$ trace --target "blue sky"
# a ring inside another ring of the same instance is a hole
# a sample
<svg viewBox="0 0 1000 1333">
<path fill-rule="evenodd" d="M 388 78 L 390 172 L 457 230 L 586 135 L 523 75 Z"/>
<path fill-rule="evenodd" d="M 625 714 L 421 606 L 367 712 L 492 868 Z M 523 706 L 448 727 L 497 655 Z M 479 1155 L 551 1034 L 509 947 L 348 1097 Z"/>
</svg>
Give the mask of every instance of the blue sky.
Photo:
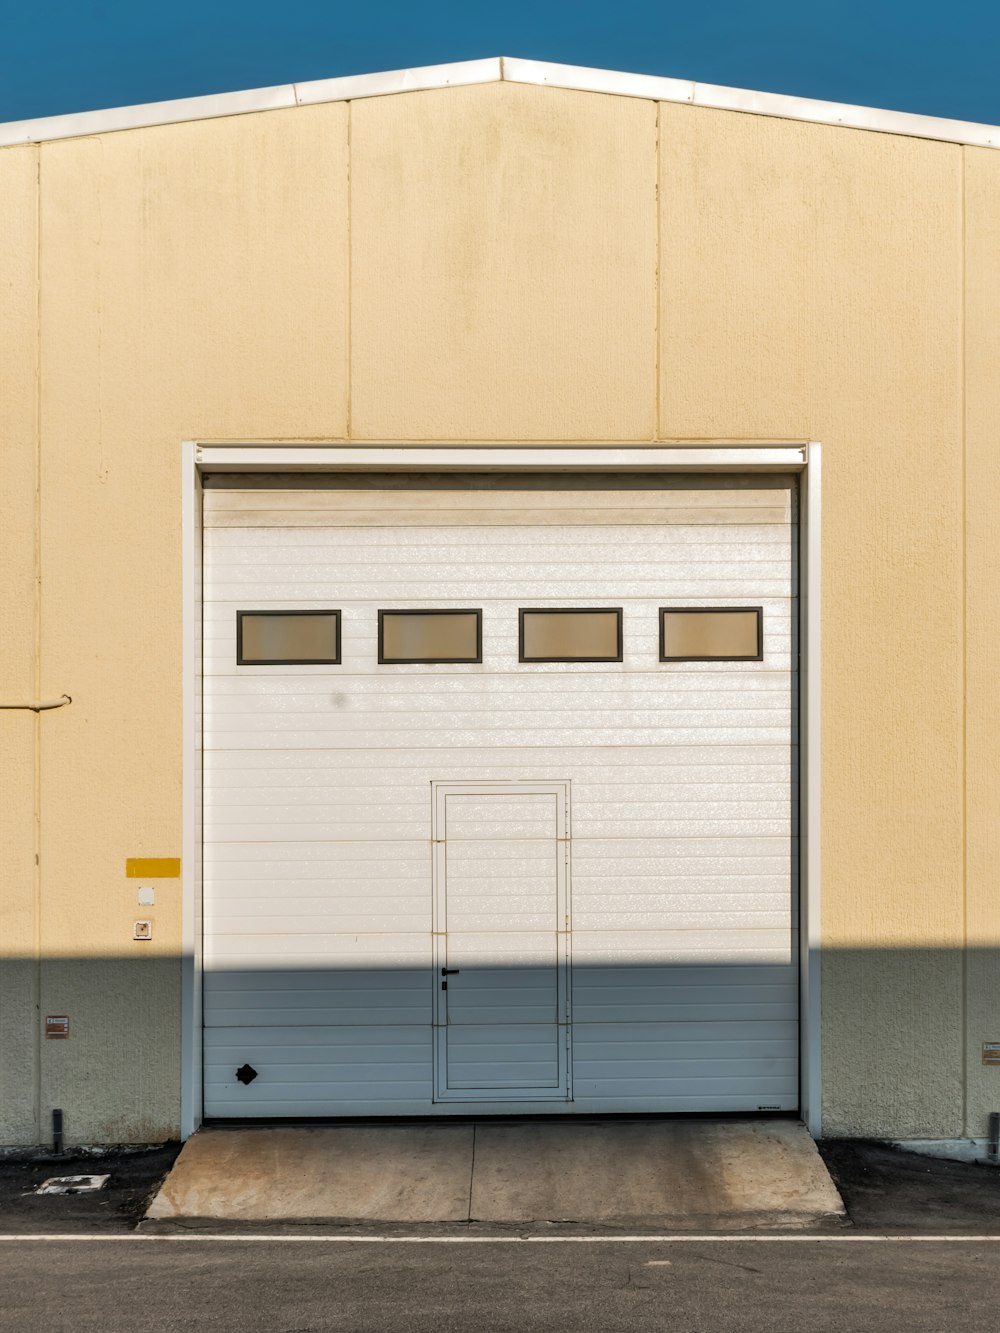
<svg viewBox="0 0 1000 1333">
<path fill-rule="evenodd" d="M 0 0 L 0 121 L 501 54 L 635 71 L 994 123 L 1000 122 L 1000 0 L 682 0 L 505 0 L 487 5 L 480 0 L 410 0 L 124 0 Z"/>
</svg>

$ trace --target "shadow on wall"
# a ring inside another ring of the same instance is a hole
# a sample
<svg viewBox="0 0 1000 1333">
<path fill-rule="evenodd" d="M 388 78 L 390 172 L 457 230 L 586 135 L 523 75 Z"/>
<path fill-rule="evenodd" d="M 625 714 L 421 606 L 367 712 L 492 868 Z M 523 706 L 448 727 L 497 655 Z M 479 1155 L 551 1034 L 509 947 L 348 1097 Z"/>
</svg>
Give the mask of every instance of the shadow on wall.
<svg viewBox="0 0 1000 1333">
<path fill-rule="evenodd" d="M 707 963 L 619 960 L 573 966 L 567 986 L 572 1022 L 569 1047 L 553 967 L 464 964 L 448 981 L 448 1011 L 441 1002 L 441 976 L 424 966 L 207 970 L 204 977 L 206 1115 L 224 1117 L 475 1114 L 477 1101 L 502 1102 L 517 1111 L 721 1111 L 794 1110 L 798 1105 L 798 966 L 774 961 Z M 154 1142 L 177 1136 L 180 1120 L 181 1038 L 181 961 L 177 956 L 134 958 L 4 960 L 1 1142 L 18 1144 L 48 1141 L 53 1107 L 64 1110 L 67 1143 Z M 988 1113 L 1000 1107 L 1000 1068 L 982 1065 L 981 1044 L 1000 1037 L 994 1023 L 998 950 L 906 949 L 878 951 L 831 949 L 822 958 L 824 1131 L 827 1135 L 903 1138 L 986 1137 Z M 67 1037 L 43 1036 L 47 1018 L 68 1018 Z M 247 1065 L 254 1077 L 236 1076 Z"/>
</svg>

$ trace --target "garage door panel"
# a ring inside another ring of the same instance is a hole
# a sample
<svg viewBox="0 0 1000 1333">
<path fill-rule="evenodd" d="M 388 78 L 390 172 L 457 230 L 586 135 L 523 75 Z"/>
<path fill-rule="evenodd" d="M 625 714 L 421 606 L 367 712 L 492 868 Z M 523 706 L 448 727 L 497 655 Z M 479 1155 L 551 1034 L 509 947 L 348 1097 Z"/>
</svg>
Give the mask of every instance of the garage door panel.
<svg viewBox="0 0 1000 1333">
<path fill-rule="evenodd" d="M 793 836 L 797 817 L 787 798 L 763 788 L 741 800 L 735 793 L 727 799 L 709 799 L 707 785 L 693 785 L 682 790 L 649 793 L 645 803 L 639 798 L 630 805 L 623 798 L 615 803 L 622 816 L 616 820 L 613 810 L 594 808 L 593 833 L 578 838 L 614 839 L 623 835 L 639 840 L 692 838 L 703 832 L 721 841 L 748 838 Z M 343 846 L 349 843 L 351 832 L 359 833 L 361 841 L 371 841 L 379 826 L 412 813 L 414 821 L 423 802 L 414 801 L 412 812 L 393 803 L 398 784 L 393 775 L 371 775 L 371 788 L 359 787 L 337 806 L 323 799 L 323 793 L 315 790 L 301 801 L 270 801 L 266 791 L 248 797 L 241 807 L 218 813 L 212 824 L 212 845 L 222 845 L 231 840 L 261 840 L 299 832 L 306 839 L 325 839 Z M 394 841 L 403 849 L 409 840 L 402 836 Z"/>
<path fill-rule="evenodd" d="M 324 665 L 296 665 L 285 674 L 342 678 L 355 675 L 374 677 L 441 675 L 442 666 L 431 664 L 379 665 L 377 648 L 378 610 L 390 605 L 387 599 L 360 602 L 355 598 L 269 598 L 258 589 L 241 598 L 205 604 L 205 674 L 273 677 L 274 666 L 237 665 L 237 614 L 239 610 L 338 609 L 341 613 L 341 663 L 337 668 Z M 763 662 L 727 661 L 671 663 L 659 662 L 659 604 L 732 605 L 734 590 L 721 597 L 692 591 L 682 597 L 676 586 L 664 580 L 654 599 L 638 602 L 619 594 L 605 603 L 623 608 L 623 663 L 573 663 L 573 675 L 618 675 L 652 670 L 660 675 L 756 675 L 769 670 L 789 671 L 793 666 L 793 624 L 796 604 L 789 598 L 767 597 L 758 586 L 742 601 L 763 608 L 764 652 Z M 470 601 L 469 588 L 462 597 L 438 598 L 434 604 L 441 609 L 479 608 L 482 612 L 484 665 L 492 672 L 511 673 L 520 679 L 528 675 L 566 675 L 565 663 L 521 663 L 518 659 L 518 608 L 524 606 L 568 607 L 601 604 L 595 593 L 573 596 L 563 590 L 540 599 L 526 597 L 499 602 L 477 596 Z M 407 605 L 404 598 L 391 601 L 393 608 Z M 473 668 L 460 668 L 467 675 Z"/>
<path fill-rule="evenodd" d="M 574 965 L 579 966 L 666 964 L 691 960 L 709 966 L 734 962 L 753 964 L 779 964 L 792 961 L 795 951 L 794 933 L 787 929 L 757 929 L 717 930 L 702 928 L 693 930 L 628 930 L 598 931 L 578 930 L 573 933 Z"/>
<path fill-rule="evenodd" d="M 205 551 L 205 980 L 207 1113 L 218 1115 L 351 1115 L 545 1109 L 680 1111 L 794 1109 L 797 1101 L 797 935 L 795 487 L 788 477 L 733 477 L 388 479 L 355 474 L 274 486 L 261 477 L 207 487 Z M 379 608 L 482 608 L 483 663 L 464 665 L 379 665 Z M 519 607 L 622 607 L 623 662 L 522 664 L 517 660 Z M 342 664 L 335 666 L 236 666 L 237 610 L 339 610 Z M 659 607 L 763 607 L 763 661 L 659 662 Z M 259 1076 L 244 1089 L 234 1072 L 248 1061 Z M 505 806 L 507 782 L 529 799 Z"/>
<path fill-rule="evenodd" d="M 548 527 L 564 528 L 566 515 L 574 515 L 590 527 L 608 524 L 608 512 L 653 513 L 658 524 L 677 512 L 695 511 L 716 534 L 720 526 L 711 514 L 724 507 L 740 514 L 732 523 L 756 527 L 769 521 L 760 516 L 777 510 L 776 522 L 788 527 L 796 518 L 795 478 L 791 472 L 752 476 L 723 472 L 711 477 L 677 472 L 659 478 L 635 473 L 508 473 L 401 473 L 397 472 L 281 473 L 209 473 L 204 478 L 205 528 L 234 527 L 219 521 L 226 515 L 242 518 L 244 527 L 256 528 L 259 513 L 284 513 L 286 528 L 299 528 L 299 513 L 324 513 L 330 518 L 364 515 L 356 527 L 368 528 L 368 514 L 376 512 L 398 527 L 408 527 L 404 515 L 426 512 L 437 529 L 445 526 L 454 509 L 475 509 L 486 528 L 496 513 L 537 513 Z"/>
<path fill-rule="evenodd" d="M 479 975 L 491 970 L 501 970 L 517 966 L 546 969 L 553 966 L 559 938 L 554 928 L 543 930 L 472 931 L 465 929 L 452 930 L 450 915 L 447 920 L 446 958 L 448 966 L 465 966 Z M 549 898 L 555 899 L 554 875 L 550 880 Z"/>
<path fill-rule="evenodd" d="M 255 718 L 270 711 L 275 715 L 321 714 L 340 724 L 339 740 L 321 748 L 354 748 L 360 741 L 351 728 L 358 712 L 371 719 L 380 704 L 383 729 L 389 721 L 394 746 L 423 748 L 409 733 L 414 708 L 453 717 L 453 724 L 466 725 L 466 715 L 481 722 L 476 745 L 507 744 L 507 729 L 515 729 L 522 745 L 527 728 L 540 724 L 555 708 L 565 724 L 583 731 L 582 708 L 599 723 L 625 713 L 623 724 L 633 726 L 646 719 L 662 727 L 668 718 L 691 713 L 731 713 L 734 726 L 757 709 L 785 710 L 782 740 L 788 739 L 788 709 L 793 683 L 790 673 L 761 671 L 746 678 L 723 673 L 661 672 L 607 673 L 599 680 L 570 668 L 557 675 L 537 675 L 526 693 L 522 676 L 491 675 L 473 665 L 443 669 L 432 675 L 388 674 L 378 677 L 316 677 L 272 670 L 269 675 L 216 677 L 210 723 L 221 728 L 234 713 L 251 728 Z M 510 719 L 481 712 L 487 705 L 514 713 Z M 247 748 L 257 748 L 252 729 L 247 732 Z M 384 730 L 369 737 L 371 741 L 388 740 Z M 569 744 L 589 742 L 573 734 Z M 207 748 L 214 748 L 211 731 Z M 462 748 L 453 740 L 449 748 Z"/>
<path fill-rule="evenodd" d="M 644 910 L 640 904 L 619 900 L 619 904 L 606 903 L 600 910 L 589 913 L 574 911 L 574 923 L 579 918 L 579 930 L 608 930 L 625 927 L 635 931 L 699 930 L 717 932 L 787 930 L 790 915 L 787 894 L 778 893 L 747 906 L 730 903 L 725 895 L 719 895 L 714 903 L 708 896 L 688 895 L 682 900 L 665 895 L 662 903 Z"/>
<path fill-rule="evenodd" d="M 325 893 L 323 885 L 318 886 L 312 895 L 297 893 L 283 898 L 281 882 L 275 881 L 272 895 L 266 898 L 249 896 L 240 892 L 238 885 L 231 885 L 228 898 L 223 887 L 218 896 L 213 893 L 212 901 L 205 909 L 205 932 L 214 937 L 235 933 L 240 935 L 321 934 L 325 937 L 338 931 L 364 931 L 372 924 L 371 915 L 358 903 L 344 907 Z M 387 894 L 380 895 L 380 908 L 392 924 L 415 931 L 430 930 L 428 906 L 422 893 L 412 900 Z"/>
<path fill-rule="evenodd" d="M 738 1031 L 755 1022 L 787 1021 L 796 1008 L 797 976 L 793 965 L 709 966 L 698 967 L 658 966 L 582 965 L 577 959 L 573 972 L 573 1010 L 575 1023 L 609 1021 L 619 1024 L 644 1023 L 714 1023 L 739 1024 Z"/>
<path fill-rule="evenodd" d="M 203 994 L 207 1027 L 251 1026 L 268 1027 L 305 1027 L 346 1025 L 426 1025 L 432 1021 L 432 1004 L 427 965 L 418 968 L 370 969 L 327 967 L 290 970 L 272 969 L 207 970 L 204 976 Z"/>
<path fill-rule="evenodd" d="M 589 986 L 573 995 L 574 1033 L 576 1023 L 605 1021 L 611 1019 L 623 1024 L 650 1022 L 722 1021 L 738 1025 L 748 1020 L 783 1021 L 795 1010 L 796 985 L 768 987 L 749 982 L 746 986 L 725 988 L 716 994 L 677 988 L 661 989 L 650 983 L 638 983 L 613 990 L 602 985 Z"/>
<path fill-rule="evenodd" d="M 708 834 L 720 841 L 767 837 L 788 839 L 795 834 L 797 814 L 786 798 L 764 788 L 741 799 L 734 794 L 717 800 L 719 789 L 713 789 L 711 797 L 704 786 L 693 784 L 681 792 L 658 792 L 646 802 L 637 801 L 628 808 L 625 801 L 615 804 L 622 814 L 616 819 L 613 810 L 594 811 L 593 835 L 581 835 L 581 841 L 625 835 L 637 841 L 651 841 L 659 837 L 682 840 L 695 838 L 700 834 Z"/>
<path fill-rule="evenodd" d="M 245 934 L 305 932 L 367 931 L 373 919 L 389 922 L 399 931 L 431 931 L 431 907 L 427 890 L 429 851 L 426 842 L 299 843 L 284 840 L 258 843 L 212 842 L 206 845 L 204 874 L 211 879 L 212 891 L 203 908 L 207 934 L 236 932 Z"/>
<path fill-rule="evenodd" d="M 785 840 L 784 865 L 788 864 L 787 838 L 796 814 L 789 793 L 795 751 L 786 745 L 765 747 L 742 746 L 581 749 L 570 756 L 562 749 L 458 750 L 395 752 L 390 766 L 380 752 L 301 750 L 208 752 L 204 759 L 207 780 L 216 796 L 206 814 L 207 856 L 216 856 L 215 844 L 245 838 L 217 855 L 267 858 L 270 839 L 288 850 L 290 872 L 295 878 L 299 845 L 304 858 L 341 855 L 336 847 L 320 852 L 326 843 L 364 840 L 389 842 L 404 839 L 426 849 L 428 775 L 514 779 L 533 769 L 557 776 L 571 763 L 577 779 L 574 795 L 573 829 L 576 840 L 615 838 L 623 857 L 641 856 L 671 831 L 696 856 L 703 841 L 690 833 L 708 834 L 718 874 L 736 875 L 745 856 L 757 867 L 757 834 Z M 712 821 L 699 826 L 709 796 L 712 800 Z"/>
<path fill-rule="evenodd" d="M 550 1023 L 520 1023 L 515 1018 L 501 1027 L 496 1023 L 478 1025 L 471 1023 L 447 1029 L 447 1085 L 450 1090 L 496 1088 L 558 1088 L 560 1076 L 559 1059 L 559 1041 L 565 1039 L 565 1028 L 555 1027 Z"/>
<path fill-rule="evenodd" d="M 449 912 L 445 959 L 447 967 L 456 973 L 449 979 L 447 1018 L 448 1024 L 527 1023 L 554 1023 L 558 1021 L 558 937 L 553 928 L 546 932 L 513 929 L 488 933 L 451 930 Z M 554 902 L 555 894 L 551 874 L 549 898 Z"/>
<path fill-rule="evenodd" d="M 546 967 L 511 966 L 507 968 L 472 967 L 462 958 L 462 981 L 454 980 L 449 982 L 448 1020 L 450 1024 L 500 1024 L 521 1023 L 554 1024 L 558 1019 L 558 994 L 555 973 L 554 949 Z M 449 965 L 460 960 L 449 958 Z"/>
<path fill-rule="evenodd" d="M 574 865 L 574 888 L 586 894 L 595 879 L 600 878 L 603 892 L 612 895 L 622 890 L 629 893 L 658 892 L 661 885 L 675 886 L 694 881 L 700 886 L 731 886 L 737 894 L 744 885 L 786 886 L 794 867 L 796 848 L 785 836 L 753 838 L 749 837 L 668 839 L 663 837 L 637 838 L 603 837 L 598 834 L 600 811 L 594 808 L 586 834 L 579 834 L 576 827 L 587 820 L 588 804 L 585 798 L 577 795 L 574 810 L 574 844 L 577 855 L 585 855 L 584 862 Z M 766 781 L 780 787 L 781 779 L 754 773 L 747 778 L 757 786 Z M 669 774 L 665 772 L 660 780 L 670 782 Z"/>
<path fill-rule="evenodd" d="M 795 1021 L 744 1020 L 736 1029 L 730 1021 L 639 1022 L 629 1033 L 624 1033 L 618 1021 L 582 1022 L 576 1035 L 579 1041 L 577 1053 L 581 1058 L 596 1059 L 632 1058 L 637 1050 L 647 1051 L 650 1042 L 655 1042 L 663 1055 L 674 1055 L 683 1059 L 698 1059 L 703 1048 L 708 1044 L 719 1058 L 787 1059 L 795 1056 L 798 1045 L 798 1030 Z"/>
<path fill-rule="evenodd" d="M 594 777 L 578 795 L 574 812 L 576 837 L 617 843 L 619 847 L 630 840 L 634 847 L 645 849 L 650 842 L 670 841 L 670 823 L 679 822 L 684 826 L 676 832 L 687 841 L 696 841 L 699 832 L 719 844 L 731 838 L 737 856 L 748 841 L 755 840 L 755 831 L 742 825 L 767 820 L 776 821 L 776 827 L 756 834 L 786 840 L 795 833 L 796 813 L 788 794 L 790 751 L 786 753 L 783 767 L 748 769 L 735 764 L 727 771 L 722 765 L 702 764 L 693 755 L 684 774 L 663 767 L 658 772 L 638 766 L 634 772 L 613 773 L 609 767 L 601 778 Z M 705 819 L 704 829 L 691 829 L 688 824 L 692 817 Z"/>
<path fill-rule="evenodd" d="M 517 746 L 498 750 L 483 746 L 453 746 L 393 751 L 391 774 L 386 772 L 384 749 L 361 747 L 327 749 L 207 750 L 204 760 L 215 791 L 240 794 L 263 789 L 281 799 L 283 792 L 297 797 L 315 790 L 318 802 L 358 781 L 369 782 L 374 773 L 402 784 L 422 781 L 429 764 L 458 770 L 473 767 L 487 778 L 510 781 L 524 774 L 526 764 L 559 772 L 559 765 L 571 758 L 575 769 L 586 777 L 585 790 L 577 795 L 574 815 L 593 819 L 601 814 L 588 799 L 590 791 L 605 792 L 630 784 L 638 798 L 655 795 L 659 800 L 697 784 L 740 786 L 749 798 L 757 785 L 773 785 L 787 792 L 796 753 L 786 739 L 774 745 L 673 745 L 669 747 L 642 747 L 581 745 L 568 755 L 565 747 Z M 426 792 L 422 792 L 423 802 L 421 833 L 426 835 Z M 653 793 L 650 789 L 658 782 L 667 790 Z"/>
<path fill-rule="evenodd" d="M 559 926 L 555 891 L 558 848 L 551 835 L 543 841 L 484 841 L 449 842 L 447 850 L 447 917 L 449 930 L 518 931 L 556 930 Z"/>
<path fill-rule="evenodd" d="M 545 599 L 552 595 L 552 571 L 559 569 L 559 596 L 593 598 L 657 598 L 666 585 L 681 596 L 726 597 L 737 587 L 752 588 L 759 596 L 782 597 L 788 594 L 793 548 L 792 529 L 773 526 L 747 527 L 741 539 L 721 541 L 709 526 L 633 529 L 622 524 L 601 528 L 503 528 L 299 529 L 257 528 L 251 543 L 239 529 L 213 529 L 206 544 L 205 571 L 213 598 L 237 601 L 253 595 L 274 598 L 346 600 L 357 596 L 360 588 L 369 599 L 399 598 L 417 605 L 466 595 L 472 568 L 479 596 L 490 600 L 518 598 Z"/>
<path fill-rule="evenodd" d="M 329 932 L 269 934 L 232 933 L 206 935 L 205 946 L 206 967 L 242 966 L 265 969 L 272 966 L 322 969 L 340 966 L 365 966 L 389 969 L 429 965 L 430 935 L 423 933 L 333 933 Z"/>
<path fill-rule="evenodd" d="M 793 1113 L 799 1110 L 798 1092 L 779 1098 L 770 1096 L 764 1101 L 758 1100 L 752 1089 L 731 1093 L 723 1093 L 711 1088 L 700 1087 L 695 1093 L 635 1090 L 629 1092 L 626 1104 L 630 1113 L 682 1114 L 729 1113 L 739 1114 L 753 1113 L 762 1109 Z M 618 1113 L 622 1110 L 623 1097 L 612 1091 L 606 1095 L 588 1092 L 585 1103 L 588 1114 L 600 1115 Z"/>
<path fill-rule="evenodd" d="M 270 515 L 280 515 L 286 528 L 300 523 L 368 527 L 374 514 L 382 525 L 405 526 L 415 512 L 437 527 L 455 522 L 456 513 L 476 513 L 483 524 L 505 523 L 505 514 L 531 515 L 549 527 L 582 522 L 591 526 L 615 521 L 608 514 L 626 513 L 631 524 L 639 514 L 661 523 L 676 521 L 706 524 L 716 535 L 725 524 L 788 524 L 795 520 L 797 495 L 791 474 L 723 474 L 708 478 L 699 474 L 631 475 L 618 473 L 560 474 L 529 473 L 464 475 L 452 472 L 413 474 L 367 472 L 328 474 L 232 474 L 205 477 L 205 527 L 260 525 Z"/>
<path fill-rule="evenodd" d="M 760 928 L 787 929 L 792 923 L 793 862 L 787 839 L 720 839 L 716 841 L 654 838 L 610 839 L 578 838 L 573 843 L 574 926 L 578 931 L 697 928 L 699 924 L 715 929 Z"/>
<path fill-rule="evenodd" d="M 620 1108 L 624 1100 L 642 1110 L 645 1102 L 650 1109 L 706 1111 L 728 1109 L 737 1111 L 772 1110 L 796 1110 L 798 1106 L 798 1083 L 796 1077 L 775 1077 L 761 1073 L 743 1076 L 732 1076 L 713 1074 L 719 1067 L 717 1063 L 709 1063 L 701 1076 L 691 1072 L 675 1077 L 654 1074 L 641 1078 L 619 1079 L 591 1078 L 577 1067 L 574 1083 L 576 1098 L 593 1104 L 595 1110 Z"/>
<path fill-rule="evenodd" d="M 444 827 L 438 830 L 438 836 L 446 836 L 449 843 L 463 839 L 551 839 L 558 835 L 557 824 L 558 803 L 555 794 L 506 794 L 502 791 L 492 791 L 488 794 L 450 793 L 445 798 Z M 522 855 L 525 849 L 514 849 L 516 855 Z"/>
<path fill-rule="evenodd" d="M 743 677 L 637 674 L 609 677 L 598 691 L 589 678 L 572 673 L 536 678 L 527 697 L 518 678 L 478 675 L 471 666 L 467 675 L 413 677 L 393 676 L 375 680 L 345 677 L 334 682 L 316 677 L 218 677 L 213 684 L 213 703 L 204 723 L 207 748 L 364 748 L 366 739 L 391 732 L 395 746 L 420 749 L 474 745 L 519 745 L 527 733 L 541 746 L 779 744 L 789 739 L 791 676 L 776 672 Z"/>
<path fill-rule="evenodd" d="M 610 605 L 640 598 L 650 602 L 663 597 L 665 589 L 683 605 L 704 599 L 726 604 L 781 598 L 786 594 L 788 557 L 761 562 L 755 576 L 745 572 L 724 574 L 707 562 L 689 562 L 684 565 L 656 563 L 655 556 L 634 579 L 615 575 L 613 562 L 605 572 L 595 571 L 593 548 L 581 553 L 579 572 L 562 571 L 555 591 L 551 579 L 539 578 L 538 570 L 553 569 L 553 561 L 539 553 L 536 565 L 520 590 L 505 591 L 494 586 L 476 587 L 476 605 L 503 600 L 510 604 L 551 604 L 556 597 L 571 605 L 589 604 Z M 298 563 L 250 565 L 217 581 L 214 600 L 253 605 L 259 601 L 317 603 L 339 606 L 356 598 L 357 579 L 365 570 L 354 568 L 354 583 L 349 569 L 318 573 L 308 552 L 296 553 Z M 469 574 L 460 568 L 424 579 L 417 568 L 409 567 L 400 570 L 397 578 L 365 579 L 368 606 L 468 606 L 471 586 Z"/>
<path fill-rule="evenodd" d="M 629 598 L 655 597 L 666 580 L 673 586 L 725 582 L 717 597 L 736 584 L 755 578 L 761 588 L 774 581 L 769 595 L 788 596 L 788 575 L 793 557 L 793 529 L 751 525 L 718 534 L 706 526 L 673 526 L 668 532 L 646 527 L 634 533 L 627 524 L 614 524 L 595 530 L 532 526 L 471 531 L 439 524 L 436 528 L 359 529 L 259 528 L 251 544 L 236 528 L 210 532 L 205 563 L 214 598 L 237 598 L 258 585 L 267 596 L 283 597 L 299 582 L 322 587 L 321 597 L 332 589 L 342 596 L 378 598 L 389 592 L 411 600 L 428 592 L 457 596 L 473 567 L 481 595 L 491 600 L 550 596 L 544 572 L 558 567 L 574 590 L 597 579 L 601 588 Z"/>
<path fill-rule="evenodd" d="M 208 1116 L 278 1116 L 291 1114 L 291 1107 L 301 1116 L 385 1113 L 409 1114 L 413 1106 L 426 1105 L 431 1099 L 431 1027 L 413 1026 L 304 1028 L 295 1030 L 247 1027 L 206 1029 L 205 1036 L 205 1111 Z M 259 1072 L 257 1077 L 245 1086 L 235 1079 L 235 1070 L 246 1062 Z"/>
<path fill-rule="evenodd" d="M 414 508 L 402 508 L 389 513 L 381 509 L 359 507 L 334 514 L 314 506 L 289 511 L 278 507 L 257 509 L 249 523 L 246 514 L 235 511 L 216 511 L 206 516 L 206 525 L 214 529 L 227 528 L 358 528 L 441 527 L 440 514 Z M 703 507 L 693 505 L 683 508 L 628 508 L 620 507 L 567 509 L 559 515 L 559 525 L 588 527 L 600 519 L 610 524 L 631 527 L 653 525 L 705 525 L 715 529 L 744 524 L 747 510 L 721 504 Z M 542 510 L 526 511 L 519 508 L 498 508 L 489 512 L 473 507 L 454 507 L 447 510 L 448 527 L 553 527 L 553 515 Z M 787 505 L 776 504 L 754 511 L 755 523 L 780 527 L 787 523 Z"/>
<path fill-rule="evenodd" d="M 750 1094 L 752 1108 L 762 1105 L 795 1106 L 798 1076 L 798 1030 L 795 1021 L 663 1022 L 634 1022 L 624 1029 L 621 1023 L 591 1023 L 577 1015 L 574 1031 L 575 1088 L 578 1095 L 608 1097 L 627 1088 L 630 1097 L 691 1095 L 696 1090 L 707 1096 Z"/>
</svg>

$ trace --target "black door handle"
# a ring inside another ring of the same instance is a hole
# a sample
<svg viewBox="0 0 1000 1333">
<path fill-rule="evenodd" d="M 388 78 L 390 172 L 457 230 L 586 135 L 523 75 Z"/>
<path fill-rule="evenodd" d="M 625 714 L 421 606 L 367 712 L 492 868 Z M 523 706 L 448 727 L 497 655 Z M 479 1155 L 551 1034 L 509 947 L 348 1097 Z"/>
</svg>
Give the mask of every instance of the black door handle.
<svg viewBox="0 0 1000 1333">
<path fill-rule="evenodd" d="M 441 975 L 445 976 L 457 974 L 460 972 L 460 969 L 451 969 L 444 967 L 441 970 Z"/>
</svg>

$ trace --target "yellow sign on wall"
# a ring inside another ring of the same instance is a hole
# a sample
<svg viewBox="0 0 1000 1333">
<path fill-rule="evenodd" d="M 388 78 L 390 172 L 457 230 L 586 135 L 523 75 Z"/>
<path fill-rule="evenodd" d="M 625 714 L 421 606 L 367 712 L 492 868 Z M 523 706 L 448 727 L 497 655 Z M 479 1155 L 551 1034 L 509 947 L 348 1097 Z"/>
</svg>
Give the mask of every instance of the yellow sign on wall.
<svg viewBox="0 0 1000 1333">
<path fill-rule="evenodd" d="M 180 878 L 180 858 L 126 858 L 126 877 L 131 878 Z"/>
</svg>

